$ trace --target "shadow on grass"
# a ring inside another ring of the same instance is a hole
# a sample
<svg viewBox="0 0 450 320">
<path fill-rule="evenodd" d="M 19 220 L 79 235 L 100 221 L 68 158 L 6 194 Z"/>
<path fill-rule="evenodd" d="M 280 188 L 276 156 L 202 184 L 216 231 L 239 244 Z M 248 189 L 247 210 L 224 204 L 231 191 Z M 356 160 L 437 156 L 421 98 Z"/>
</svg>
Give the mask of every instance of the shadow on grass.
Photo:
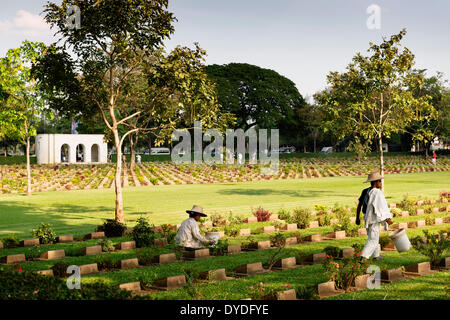
<svg viewBox="0 0 450 320">
<path fill-rule="evenodd" d="M 114 218 L 114 211 L 107 207 L 103 206 L 84 206 L 69 204 L 47 204 L 44 209 L 38 208 L 32 205 L 23 204 L 13 201 L 2 201 L 0 204 L 0 235 L 12 233 L 17 233 L 21 236 L 26 236 L 31 234 L 31 230 L 37 227 L 41 222 L 51 224 L 56 233 L 60 235 L 68 230 L 80 234 L 86 232 L 93 232 L 96 226 L 101 223 L 105 217 L 105 212 L 111 212 L 111 218 Z"/>
<path fill-rule="evenodd" d="M 234 188 L 232 189 L 228 189 L 219 191 L 217 192 L 223 195 L 233 195 L 256 196 L 279 195 L 281 195 L 299 198 L 297 197 L 301 197 L 305 198 L 310 197 L 317 197 L 322 196 L 329 193 L 329 191 L 314 191 L 310 190 L 306 191 L 299 191 L 268 189 L 252 189 Z"/>
</svg>

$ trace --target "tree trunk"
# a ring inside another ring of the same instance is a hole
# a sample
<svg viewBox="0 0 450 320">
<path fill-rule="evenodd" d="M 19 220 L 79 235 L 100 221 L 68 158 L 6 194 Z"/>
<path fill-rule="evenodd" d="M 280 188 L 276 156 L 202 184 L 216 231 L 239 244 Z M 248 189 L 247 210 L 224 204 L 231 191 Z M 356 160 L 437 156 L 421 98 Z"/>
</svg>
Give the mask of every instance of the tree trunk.
<svg viewBox="0 0 450 320">
<path fill-rule="evenodd" d="M 426 161 L 428 161 L 428 157 L 429 157 L 428 151 L 429 147 L 427 142 L 425 141 L 424 141 L 425 157 Z"/>
<path fill-rule="evenodd" d="M 136 136 L 136 141 L 134 141 L 133 136 L 136 134 L 131 134 L 129 135 L 130 149 L 131 156 L 130 163 L 130 170 L 133 171 L 135 167 L 135 162 L 136 150 L 135 150 L 137 143 L 137 133 Z"/>
<path fill-rule="evenodd" d="M 384 191 L 384 165 L 382 141 L 382 135 L 380 132 L 378 135 L 378 141 L 380 156 L 379 161 L 380 159 L 380 173 L 383 178 L 382 181 L 382 189 L 380 190 Z"/>
<path fill-rule="evenodd" d="M 26 157 L 27 175 L 27 196 L 31 196 L 31 178 L 30 159 L 30 138 L 28 135 L 26 143 Z"/>
<path fill-rule="evenodd" d="M 120 142 L 120 138 L 118 132 L 117 127 L 113 127 L 113 131 L 115 143 L 115 145 L 117 152 L 116 168 L 115 177 L 115 192 L 116 196 L 115 207 L 115 220 L 123 223 L 125 222 L 123 214 L 123 207 L 122 186 L 121 182 L 122 162 L 122 150 Z"/>
<path fill-rule="evenodd" d="M 152 149 L 151 144 L 152 140 L 151 139 L 151 134 L 149 134 L 148 146 L 149 148 L 149 155 L 151 155 L 151 147 Z"/>
</svg>

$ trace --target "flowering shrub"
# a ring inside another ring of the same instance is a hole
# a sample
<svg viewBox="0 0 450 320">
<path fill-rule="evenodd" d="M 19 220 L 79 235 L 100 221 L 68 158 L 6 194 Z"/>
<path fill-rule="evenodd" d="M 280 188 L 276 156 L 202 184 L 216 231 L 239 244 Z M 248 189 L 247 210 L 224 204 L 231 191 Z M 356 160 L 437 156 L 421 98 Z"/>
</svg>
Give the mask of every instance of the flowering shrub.
<svg viewBox="0 0 450 320">
<path fill-rule="evenodd" d="M 284 208 L 283 208 L 281 209 L 277 212 L 277 213 L 280 220 L 288 220 L 291 216 L 290 212 L 288 212 L 290 211 Z"/>
<path fill-rule="evenodd" d="M 269 211 L 262 208 L 263 207 L 258 207 L 256 210 L 252 211 L 252 214 L 256 217 L 257 217 L 258 222 L 262 222 L 267 221 L 269 220 L 270 216 L 271 215 Z"/>
<path fill-rule="evenodd" d="M 177 232 L 177 226 L 175 225 L 167 224 L 163 224 L 160 226 L 162 230 L 162 236 L 167 239 L 167 241 L 169 244 L 174 243 Z"/>
<path fill-rule="evenodd" d="M 56 239 L 56 235 L 52 228 L 50 224 L 42 223 L 40 223 L 39 227 L 36 229 L 32 229 L 32 234 L 34 237 L 39 239 L 41 244 L 46 244 L 53 243 Z"/>
<path fill-rule="evenodd" d="M 276 291 L 272 288 L 268 287 L 270 288 L 265 287 L 263 282 L 261 282 L 257 285 L 250 286 L 249 290 L 250 296 L 252 300 L 267 300 L 274 299 Z"/>
<path fill-rule="evenodd" d="M 226 220 L 224 215 L 223 215 L 219 213 L 215 212 L 210 215 L 210 219 L 215 227 L 216 226 L 217 226 L 225 224 Z"/>
<path fill-rule="evenodd" d="M 438 265 L 443 258 L 446 251 L 450 249 L 450 242 L 447 234 L 446 236 L 442 230 L 439 234 L 430 234 L 427 230 L 423 230 L 425 237 L 423 238 L 419 236 L 415 237 L 411 241 L 413 248 L 423 255 L 427 256 L 429 258 L 432 265 Z"/>
<path fill-rule="evenodd" d="M 228 225 L 224 227 L 224 231 L 225 235 L 229 236 L 230 237 L 235 237 L 239 235 L 240 229 L 237 225 L 233 224 L 232 225 Z"/>
<path fill-rule="evenodd" d="M 336 262 L 332 256 L 328 255 L 323 263 L 324 272 L 328 277 L 330 281 L 335 281 L 336 286 L 337 288 L 347 290 L 353 283 L 356 277 L 365 273 L 369 264 L 369 263 L 366 259 L 361 260 L 360 258 L 361 252 L 357 252 L 350 258 L 346 258 Z"/>
<path fill-rule="evenodd" d="M 222 240 L 223 239 L 219 240 L 218 241 L 218 242 L 210 247 L 210 251 L 212 255 L 221 256 L 225 255 L 227 251 L 229 243 L 228 244 L 228 239 Z"/>
<path fill-rule="evenodd" d="M 296 223 L 298 227 L 298 228 L 303 229 L 307 228 L 309 224 L 310 218 L 311 220 L 311 213 L 310 209 L 298 208 L 297 208 L 293 210 L 293 212 L 292 217 L 286 222 L 291 223 Z"/>
</svg>

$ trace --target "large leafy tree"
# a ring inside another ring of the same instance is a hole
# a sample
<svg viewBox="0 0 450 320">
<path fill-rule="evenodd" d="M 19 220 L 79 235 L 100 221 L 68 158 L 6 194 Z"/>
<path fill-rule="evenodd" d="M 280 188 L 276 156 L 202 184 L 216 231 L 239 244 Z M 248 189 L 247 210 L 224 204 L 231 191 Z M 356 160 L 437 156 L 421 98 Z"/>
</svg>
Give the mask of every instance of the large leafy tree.
<svg viewBox="0 0 450 320">
<path fill-rule="evenodd" d="M 43 54 L 46 49 L 44 43 L 24 41 L 21 47 L 8 50 L 7 55 L 0 60 L 0 73 L 1 75 L 0 84 L 5 93 L 3 96 L 3 101 L 0 105 L 0 139 L 2 135 L 11 138 L 16 139 L 26 146 L 27 182 L 27 195 L 31 195 L 31 185 L 30 154 L 30 138 L 36 135 L 36 126 L 40 115 L 45 112 L 44 101 L 42 97 L 38 83 L 33 77 L 31 72 L 32 68 Z"/>
<path fill-rule="evenodd" d="M 253 65 L 241 63 L 232 63 L 225 65 L 209 65 L 206 69 L 208 76 L 217 83 L 219 102 L 224 112 L 231 113 L 235 115 L 237 119 L 237 127 L 247 130 L 249 128 L 256 125 L 263 128 L 280 128 L 282 125 L 294 120 L 296 112 L 305 105 L 305 101 L 292 81 L 272 70 L 266 69 Z"/>
<path fill-rule="evenodd" d="M 123 0 L 119 1 L 101 0 L 63 0 L 60 5 L 49 2 L 45 7 L 45 20 L 58 30 L 63 46 L 50 51 L 40 62 L 35 71 L 44 88 L 50 94 L 48 102 L 52 108 L 63 114 L 74 116 L 93 117 L 100 115 L 108 129 L 117 153 L 115 180 L 115 190 L 116 196 L 115 217 L 117 221 L 124 222 L 121 178 L 122 166 L 122 145 L 128 136 L 145 131 L 170 132 L 183 119 L 217 119 L 218 109 L 216 94 L 211 82 L 207 81 L 202 64 L 204 53 L 198 46 L 194 50 L 179 47 L 167 55 L 162 52 L 163 41 L 174 31 L 172 24 L 174 20 L 173 14 L 167 10 L 168 0 Z M 78 5 L 81 13 L 81 28 L 77 29 L 66 24 L 66 12 L 71 5 Z M 147 82 L 142 81 L 143 76 Z"/>
<path fill-rule="evenodd" d="M 430 101 L 431 107 L 427 105 L 425 108 L 421 108 L 417 107 L 415 111 L 416 117 L 412 123 L 408 126 L 407 130 L 411 135 L 413 142 L 418 142 L 424 144 L 425 153 L 425 157 L 428 158 L 428 152 L 431 142 L 435 137 L 440 136 L 444 139 L 448 133 L 448 126 L 450 105 L 446 96 L 448 89 L 442 73 L 438 73 L 434 76 L 426 77 L 426 70 L 413 70 L 412 72 L 418 76 L 423 78 L 423 84 L 413 83 L 410 84 L 410 89 L 415 97 L 420 97 L 427 96 L 431 98 Z"/>
<path fill-rule="evenodd" d="M 324 110 L 328 116 L 326 123 L 331 129 L 339 133 L 341 138 L 357 134 L 364 139 L 377 139 L 379 151 L 379 166 L 380 174 L 384 174 L 383 148 L 383 137 L 388 138 L 392 133 L 402 131 L 417 118 L 416 109 L 427 110 L 432 108 L 427 95 L 416 97 L 408 87 L 413 83 L 420 87 L 425 79 L 419 74 L 411 72 L 414 64 L 414 55 L 406 48 L 400 49 L 400 43 L 407 31 L 403 29 L 400 33 L 383 40 L 379 45 L 371 43 L 368 51 L 372 55 L 364 56 L 359 53 L 356 54 L 344 73 L 332 72 L 327 77 L 329 88 L 320 93 L 315 95 L 315 99 Z"/>
</svg>

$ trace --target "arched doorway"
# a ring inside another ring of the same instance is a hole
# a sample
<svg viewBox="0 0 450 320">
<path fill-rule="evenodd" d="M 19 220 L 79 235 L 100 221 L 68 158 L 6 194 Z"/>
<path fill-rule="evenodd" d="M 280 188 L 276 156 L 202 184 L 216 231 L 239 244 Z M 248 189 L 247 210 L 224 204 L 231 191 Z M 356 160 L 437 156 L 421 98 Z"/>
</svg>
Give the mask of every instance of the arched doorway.
<svg viewBox="0 0 450 320">
<path fill-rule="evenodd" d="M 76 148 L 76 162 L 85 162 L 85 146 L 82 144 L 78 144 Z"/>
<path fill-rule="evenodd" d="M 61 147 L 60 158 L 60 162 L 63 163 L 69 163 L 70 161 L 70 146 L 67 144 L 63 144 Z"/>
<path fill-rule="evenodd" d="M 99 162 L 99 146 L 97 144 L 93 144 L 91 148 L 91 162 Z"/>
</svg>

